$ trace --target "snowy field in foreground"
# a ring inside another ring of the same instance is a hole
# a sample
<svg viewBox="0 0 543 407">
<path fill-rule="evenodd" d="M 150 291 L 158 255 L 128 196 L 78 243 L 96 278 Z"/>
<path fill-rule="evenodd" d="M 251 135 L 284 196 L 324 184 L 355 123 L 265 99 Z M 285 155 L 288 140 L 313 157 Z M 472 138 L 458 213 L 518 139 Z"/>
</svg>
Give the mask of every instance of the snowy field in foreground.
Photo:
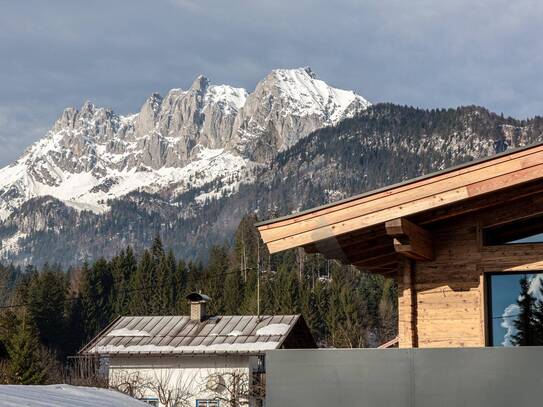
<svg viewBox="0 0 543 407">
<path fill-rule="evenodd" d="M 143 407 L 148 405 L 118 392 L 111 390 L 86 387 L 79 387 L 62 384 L 58 385 L 38 386 L 31 385 L 29 386 L 15 385 L 0 385 L 0 405 L 4 407 L 93 407 L 100 406 L 123 407 Z"/>
</svg>

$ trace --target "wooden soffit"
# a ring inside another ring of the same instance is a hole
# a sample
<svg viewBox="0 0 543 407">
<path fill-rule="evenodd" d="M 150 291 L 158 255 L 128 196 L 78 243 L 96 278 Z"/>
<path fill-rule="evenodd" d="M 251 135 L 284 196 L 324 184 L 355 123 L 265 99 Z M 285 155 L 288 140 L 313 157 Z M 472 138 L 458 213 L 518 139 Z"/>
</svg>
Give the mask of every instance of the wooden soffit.
<svg viewBox="0 0 543 407">
<path fill-rule="evenodd" d="M 500 191 L 542 178 L 543 174 L 543 144 L 518 150 L 430 175 L 333 204 L 317 208 L 291 216 L 261 223 L 257 226 L 263 240 L 271 253 L 302 246 L 313 246 L 318 242 L 342 237 L 349 234 L 380 225 L 384 226 L 385 222 L 456 204 L 494 192 Z"/>
</svg>

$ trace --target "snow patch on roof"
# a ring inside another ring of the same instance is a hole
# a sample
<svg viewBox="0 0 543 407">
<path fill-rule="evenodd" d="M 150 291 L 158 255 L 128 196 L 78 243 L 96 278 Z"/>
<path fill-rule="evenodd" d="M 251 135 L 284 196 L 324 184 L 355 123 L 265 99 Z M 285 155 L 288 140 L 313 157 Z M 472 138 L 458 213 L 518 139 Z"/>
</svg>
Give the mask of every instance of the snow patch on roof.
<svg viewBox="0 0 543 407">
<path fill-rule="evenodd" d="M 136 337 L 146 337 L 151 336 L 148 332 L 141 330 L 133 330 L 125 328 L 121 328 L 123 329 L 117 329 L 113 330 L 106 335 L 109 336 L 117 336 Z"/>
<path fill-rule="evenodd" d="M 256 335 L 261 336 L 262 336 L 285 335 L 288 331 L 290 329 L 290 325 L 286 324 L 278 323 L 280 324 L 271 324 L 262 328 L 261 328 L 256 331 Z"/>
<path fill-rule="evenodd" d="M 238 343 L 225 343 L 209 345 L 185 346 L 161 346 L 149 344 L 150 345 L 140 345 L 118 346 L 114 345 L 96 346 L 89 350 L 89 353 L 107 354 L 126 353 L 156 353 L 160 354 L 165 353 L 181 353 L 179 354 L 194 353 L 202 354 L 209 353 L 251 353 L 276 349 L 279 345 L 279 342 L 273 341 L 268 342 Z"/>
</svg>

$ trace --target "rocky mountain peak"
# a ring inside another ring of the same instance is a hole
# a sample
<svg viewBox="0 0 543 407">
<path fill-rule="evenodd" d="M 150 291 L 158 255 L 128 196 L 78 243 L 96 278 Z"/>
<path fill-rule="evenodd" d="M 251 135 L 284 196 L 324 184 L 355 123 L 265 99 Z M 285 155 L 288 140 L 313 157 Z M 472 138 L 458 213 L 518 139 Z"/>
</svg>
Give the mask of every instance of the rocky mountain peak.
<svg viewBox="0 0 543 407">
<path fill-rule="evenodd" d="M 292 146 L 303 137 L 316 129 L 337 124 L 340 120 L 353 116 L 367 108 L 370 104 L 367 100 L 351 91 L 333 88 L 321 80 L 316 79 L 316 75 L 308 68 L 299 68 L 295 69 L 278 69 L 274 70 L 258 83 L 254 92 L 250 94 L 236 121 L 237 127 L 236 140 L 239 151 L 250 156 L 257 161 L 266 161 L 271 159 L 276 153 Z"/>
<path fill-rule="evenodd" d="M 203 75 L 199 75 L 194 81 L 190 88 L 190 90 L 196 91 L 199 92 L 205 92 L 209 84 L 209 79 Z"/>
<path fill-rule="evenodd" d="M 253 169 L 263 164 L 270 164 L 278 152 L 288 148 L 316 129 L 336 124 L 341 118 L 350 117 L 367 108 L 369 102 L 352 92 L 333 88 L 322 81 L 308 68 L 274 70 L 259 82 L 252 93 L 227 85 L 213 85 L 204 75 L 199 75 L 188 90 L 172 89 L 164 98 L 157 93 L 152 93 L 135 115 L 120 116 L 108 108 L 99 107 L 87 100 L 79 110 L 72 108 L 65 109 L 46 136 L 28 149 L 15 164 L 0 170 L 0 221 L 8 216 L 17 207 L 30 199 L 49 195 L 74 208 L 100 212 L 108 210 L 108 200 L 113 200 L 135 191 L 160 193 L 170 199 L 191 189 L 205 185 L 208 190 L 201 193 L 205 197 L 233 193 L 241 183 L 251 179 Z"/>
<path fill-rule="evenodd" d="M 301 69 L 304 69 L 309 76 L 313 79 L 318 79 L 317 74 L 312 71 L 311 67 L 308 66 Z"/>
<path fill-rule="evenodd" d="M 86 100 L 83 104 L 80 111 L 82 113 L 93 113 L 95 109 L 95 105 L 89 100 Z"/>
</svg>

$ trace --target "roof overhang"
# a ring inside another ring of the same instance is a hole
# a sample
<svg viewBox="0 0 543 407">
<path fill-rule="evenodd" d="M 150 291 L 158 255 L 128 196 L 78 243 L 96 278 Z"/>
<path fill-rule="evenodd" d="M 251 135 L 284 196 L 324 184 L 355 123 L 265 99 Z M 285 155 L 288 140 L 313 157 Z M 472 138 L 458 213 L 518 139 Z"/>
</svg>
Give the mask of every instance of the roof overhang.
<svg viewBox="0 0 543 407">
<path fill-rule="evenodd" d="M 374 257 L 379 268 L 384 264 L 379 259 L 395 263 L 393 245 L 385 223 L 401 218 L 411 218 L 424 214 L 428 214 L 424 219 L 424 224 L 464 212 L 452 209 L 460 206 L 467 212 L 467 202 L 474 202 L 470 209 L 475 210 L 483 205 L 483 200 L 490 194 L 498 194 L 543 178 L 543 143 L 533 146 L 505 153 L 480 161 L 474 162 L 354 197 L 337 203 L 315 208 L 301 213 L 257 224 L 261 236 L 271 253 L 303 246 L 309 252 L 320 252 L 331 258 L 337 258 L 347 263 L 362 267 L 365 260 Z M 363 254 L 360 245 L 365 245 L 372 251 L 371 255 Z M 356 248 L 355 252 L 349 251 L 351 246 Z M 356 255 L 364 257 L 358 261 Z M 373 265 L 370 261 L 367 268 Z"/>
</svg>

